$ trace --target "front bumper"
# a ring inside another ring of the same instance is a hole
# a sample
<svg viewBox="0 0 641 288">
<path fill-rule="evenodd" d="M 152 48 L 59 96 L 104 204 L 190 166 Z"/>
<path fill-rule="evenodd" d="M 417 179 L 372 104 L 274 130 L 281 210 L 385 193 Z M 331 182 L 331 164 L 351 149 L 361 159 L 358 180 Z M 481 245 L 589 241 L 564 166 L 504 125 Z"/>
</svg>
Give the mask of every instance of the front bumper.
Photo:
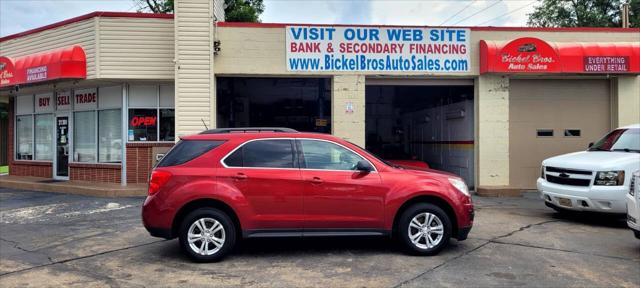
<svg viewBox="0 0 641 288">
<path fill-rule="evenodd" d="M 628 190 L 626 186 L 590 186 L 586 187 L 578 186 L 562 185 L 548 182 L 540 177 L 537 181 L 537 187 L 541 197 L 548 204 L 564 209 L 576 211 L 585 211 L 600 212 L 620 214 L 624 214 L 627 212 L 625 198 Z M 571 202 L 568 206 L 561 203 L 562 199 L 567 199 Z"/>
<path fill-rule="evenodd" d="M 637 203 L 635 203 L 635 199 L 631 195 L 627 194 L 626 197 L 627 219 L 627 225 L 632 229 L 638 232 L 639 230 L 639 208 Z"/>
<path fill-rule="evenodd" d="M 472 228 L 472 226 L 468 227 L 460 228 L 459 227 L 458 232 L 455 238 L 460 241 L 465 240 L 467 239 L 468 235 Z"/>
</svg>

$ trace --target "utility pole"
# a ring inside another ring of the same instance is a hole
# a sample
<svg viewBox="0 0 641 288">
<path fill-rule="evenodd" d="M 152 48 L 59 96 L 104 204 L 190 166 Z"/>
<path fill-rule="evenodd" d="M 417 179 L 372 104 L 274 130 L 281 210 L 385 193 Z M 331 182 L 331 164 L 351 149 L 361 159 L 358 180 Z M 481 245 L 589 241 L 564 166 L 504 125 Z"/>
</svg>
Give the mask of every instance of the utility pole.
<svg viewBox="0 0 641 288">
<path fill-rule="evenodd" d="M 624 3 L 621 8 L 621 18 L 622 28 L 629 28 L 629 3 Z"/>
</svg>

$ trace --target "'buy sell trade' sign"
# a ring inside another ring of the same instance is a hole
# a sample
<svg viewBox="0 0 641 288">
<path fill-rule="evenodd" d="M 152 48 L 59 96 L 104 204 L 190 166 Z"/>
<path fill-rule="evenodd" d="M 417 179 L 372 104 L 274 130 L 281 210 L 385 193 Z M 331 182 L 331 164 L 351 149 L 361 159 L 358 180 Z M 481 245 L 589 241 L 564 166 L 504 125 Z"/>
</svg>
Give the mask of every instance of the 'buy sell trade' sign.
<svg viewBox="0 0 641 288">
<path fill-rule="evenodd" d="M 362 27 L 302 26 L 286 26 L 287 71 L 361 71 L 384 72 L 420 72 L 437 73 L 470 72 L 470 29 L 448 29 L 444 28 Z"/>
</svg>

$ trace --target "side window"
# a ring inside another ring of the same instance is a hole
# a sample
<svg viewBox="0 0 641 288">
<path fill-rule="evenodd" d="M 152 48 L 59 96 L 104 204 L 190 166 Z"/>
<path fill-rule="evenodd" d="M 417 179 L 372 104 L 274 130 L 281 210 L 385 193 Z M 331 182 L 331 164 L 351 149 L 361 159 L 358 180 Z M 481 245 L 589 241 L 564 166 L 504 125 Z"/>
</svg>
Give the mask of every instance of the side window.
<svg viewBox="0 0 641 288">
<path fill-rule="evenodd" d="M 230 167 L 252 167 L 275 168 L 294 168 L 294 155 L 291 140 L 260 140 L 247 143 L 242 146 L 224 160 L 225 164 Z"/>
<path fill-rule="evenodd" d="M 305 164 L 305 168 L 312 169 L 335 170 L 355 170 L 358 162 L 364 159 L 355 153 L 341 146 L 330 142 L 310 140 L 300 140 L 302 148 L 302 152 Z"/>
</svg>

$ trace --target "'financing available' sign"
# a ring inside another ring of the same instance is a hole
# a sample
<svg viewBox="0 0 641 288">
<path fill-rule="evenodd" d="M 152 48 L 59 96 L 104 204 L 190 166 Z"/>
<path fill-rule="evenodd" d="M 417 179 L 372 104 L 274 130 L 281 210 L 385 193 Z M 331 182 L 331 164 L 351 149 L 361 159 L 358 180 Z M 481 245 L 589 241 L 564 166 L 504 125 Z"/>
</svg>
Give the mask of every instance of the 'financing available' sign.
<svg viewBox="0 0 641 288">
<path fill-rule="evenodd" d="M 310 72 L 327 71 L 360 71 L 383 72 L 414 72 L 433 73 L 470 72 L 470 67 L 470 29 L 431 28 L 373 27 L 342 26 L 338 27 L 328 26 L 286 26 L 286 63 L 288 71 L 306 71 Z"/>
</svg>

